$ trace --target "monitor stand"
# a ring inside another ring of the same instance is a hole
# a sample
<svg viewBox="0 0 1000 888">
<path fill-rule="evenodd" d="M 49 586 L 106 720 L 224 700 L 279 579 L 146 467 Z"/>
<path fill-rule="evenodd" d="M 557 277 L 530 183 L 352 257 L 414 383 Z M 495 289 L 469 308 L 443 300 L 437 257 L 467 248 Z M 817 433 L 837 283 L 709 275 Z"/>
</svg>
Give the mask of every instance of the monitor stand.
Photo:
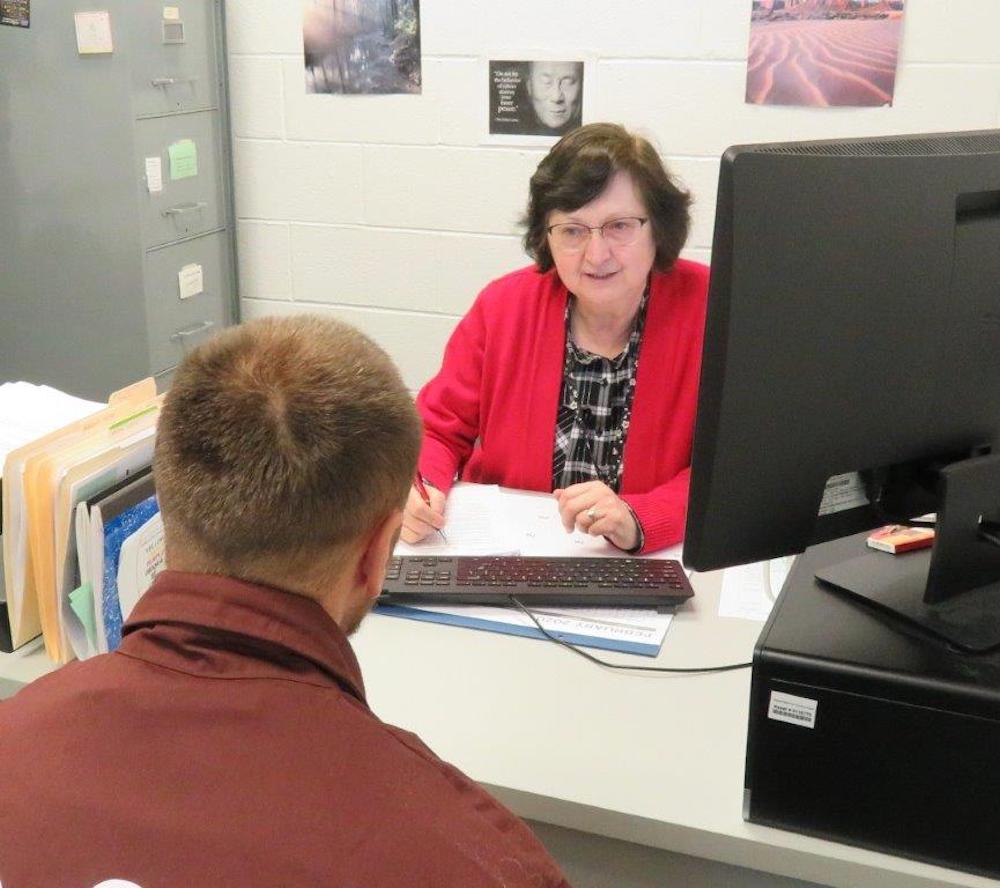
<svg viewBox="0 0 1000 888">
<path fill-rule="evenodd" d="M 818 580 L 890 612 L 962 650 L 978 654 L 1000 646 L 1000 546 L 981 538 L 982 517 L 995 515 L 1000 505 L 1000 455 L 993 454 L 952 463 L 940 471 L 941 503 L 937 517 L 935 544 L 932 549 L 895 555 L 874 550 L 815 572 Z"/>
</svg>

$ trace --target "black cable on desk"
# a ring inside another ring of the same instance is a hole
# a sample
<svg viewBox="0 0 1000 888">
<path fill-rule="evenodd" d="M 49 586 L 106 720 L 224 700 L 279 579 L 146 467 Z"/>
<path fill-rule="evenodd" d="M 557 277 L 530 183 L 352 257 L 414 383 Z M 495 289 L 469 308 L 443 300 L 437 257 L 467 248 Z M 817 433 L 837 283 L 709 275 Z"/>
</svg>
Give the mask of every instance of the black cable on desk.
<svg viewBox="0 0 1000 888">
<path fill-rule="evenodd" d="M 509 600 L 532 620 L 534 624 L 545 637 L 594 663 L 608 668 L 624 670 L 666 673 L 705 673 L 731 671 L 748 668 L 753 665 L 749 662 L 714 666 L 696 667 L 656 667 L 613 663 L 599 658 L 583 650 L 577 646 L 551 633 L 543 627 L 533 612 L 522 604 L 513 594 Z"/>
</svg>

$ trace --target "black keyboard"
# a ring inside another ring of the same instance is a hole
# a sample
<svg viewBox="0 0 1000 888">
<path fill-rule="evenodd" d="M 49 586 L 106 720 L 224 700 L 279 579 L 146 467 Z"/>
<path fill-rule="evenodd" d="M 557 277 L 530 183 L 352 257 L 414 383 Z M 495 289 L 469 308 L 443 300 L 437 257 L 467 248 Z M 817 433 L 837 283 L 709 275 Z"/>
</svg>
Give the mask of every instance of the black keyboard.
<svg viewBox="0 0 1000 888">
<path fill-rule="evenodd" d="M 672 608 L 692 597 L 693 591 L 680 563 L 674 560 L 619 558 L 428 556 L 405 556 L 391 558 L 379 604 L 457 604 L 510 605 L 514 596 L 524 605 L 614 607 L 631 606 Z"/>
</svg>

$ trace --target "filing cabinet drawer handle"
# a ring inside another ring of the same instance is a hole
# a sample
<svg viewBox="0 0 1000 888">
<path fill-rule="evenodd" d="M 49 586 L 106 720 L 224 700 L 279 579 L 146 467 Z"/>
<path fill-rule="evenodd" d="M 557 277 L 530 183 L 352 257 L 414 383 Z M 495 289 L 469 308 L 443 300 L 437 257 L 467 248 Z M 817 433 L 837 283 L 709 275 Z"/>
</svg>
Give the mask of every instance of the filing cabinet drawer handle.
<svg viewBox="0 0 1000 888">
<path fill-rule="evenodd" d="M 188 77 L 165 77 L 153 78 L 150 83 L 155 87 L 164 88 L 181 83 L 192 83 L 199 79 L 195 76 Z"/>
<path fill-rule="evenodd" d="M 184 344 L 188 337 L 196 335 L 200 333 L 205 332 L 214 326 L 214 321 L 207 320 L 200 323 L 176 332 L 169 337 L 172 341 Z"/>
<path fill-rule="evenodd" d="M 166 216 L 183 214 L 204 209 L 207 207 L 207 203 L 202 201 L 179 204 L 162 211 L 162 215 Z"/>
</svg>

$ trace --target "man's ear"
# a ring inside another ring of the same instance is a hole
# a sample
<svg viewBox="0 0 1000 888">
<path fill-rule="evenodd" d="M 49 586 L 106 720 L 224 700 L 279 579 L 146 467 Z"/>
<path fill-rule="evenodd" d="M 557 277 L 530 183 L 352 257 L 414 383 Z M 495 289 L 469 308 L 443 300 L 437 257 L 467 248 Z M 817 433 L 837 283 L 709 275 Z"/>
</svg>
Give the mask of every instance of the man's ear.
<svg viewBox="0 0 1000 888">
<path fill-rule="evenodd" d="M 367 599 L 375 600 L 381 593 L 385 572 L 400 532 L 402 521 L 402 510 L 397 509 L 390 513 L 370 531 L 365 547 L 357 564 L 356 584 L 364 590 Z"/>
</svg>

